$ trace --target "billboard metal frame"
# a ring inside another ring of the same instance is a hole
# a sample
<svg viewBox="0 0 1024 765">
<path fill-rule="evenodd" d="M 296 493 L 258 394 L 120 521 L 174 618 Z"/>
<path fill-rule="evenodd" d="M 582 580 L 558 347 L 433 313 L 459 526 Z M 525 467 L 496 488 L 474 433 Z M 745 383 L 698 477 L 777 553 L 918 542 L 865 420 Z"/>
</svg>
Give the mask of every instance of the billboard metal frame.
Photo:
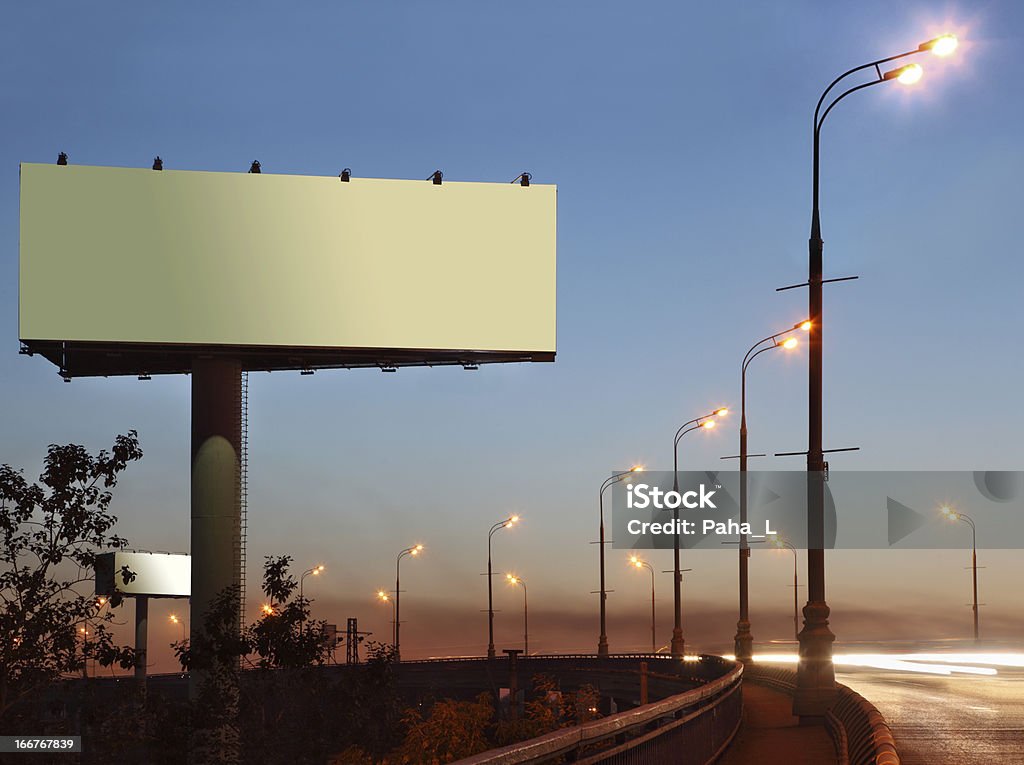
<svg viewBox="0 0 1024 765">
<path fill-rule="evenodd" d="M 21 340 L 21 354 L 40 355 L 58 367 L 60 375 L 66 379 L 78 377 L 148 375 L 190 373 L 195 358 L 228 357 L 240 360 L 243 371 L 303 371 L 321 369 L 381 368 L 451 366 L 473 367 L 481 364 L 502 363 L 554 362 L 556 352 L 489 351 L 376 348 L 334 348 L 173 344 L 145 344 L 74 341 Z"/>
</svg>

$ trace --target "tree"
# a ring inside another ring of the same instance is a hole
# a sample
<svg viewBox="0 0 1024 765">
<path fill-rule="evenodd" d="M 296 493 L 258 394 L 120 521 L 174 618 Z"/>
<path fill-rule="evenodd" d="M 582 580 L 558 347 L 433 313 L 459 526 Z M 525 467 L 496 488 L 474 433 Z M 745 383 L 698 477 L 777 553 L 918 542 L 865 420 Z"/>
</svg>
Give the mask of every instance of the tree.
<svg viewBox="0 0 1024 765">
<path fill-rule="evenodd" d="M 325 621 L 311 621 L 310 616 L 310 601 L 303 597 L 292 598 L 299 585 L 288 571 L 293 558 L 289 556 L 266 556 L 264 565 L 263 590 L 270 601 L 260 619 L 249 627 L 247 635 L 251 649 L 258 657 L 255 663 L 259 668 L 277 668 L 292 669 L 324 664 L 333 649 L 328 640 Z"/>
<path fill-rule="evenodd" d="M 194 674 L 198 687 L 196 697 L 190 700 L 191 724 L 189 747 L 192 760 L 209 765 L 231 765 L 240 761 L 241 737 L 239 717 L 239 661 L 250 651 L 250 642 L 239 630 L 240 587 L 233 585 L 220 591 L 211 602 L 191 640 L 172 644 L 181 666 Z"/>
<path fill-rule="evenodd" d="M 524 715 L 520 718 L 499 720 L 495 727 L 495 742 L 501 746 L 540 736 L 558 729 L 578 725 L 600 717 L 598 710 L 600 694 L 591 684 L 583 684 L 574 692 L 563 692 L 556 679 L 550 675 L 538 674 L 532 678 L 534 697 L 524 704 Z"/>
<path fill-rule="evenodd" d="M 239 589 L 236 585 L 222 590 L 213 600 L 191 642 L 173 644 L 182 667 L 198 674 L 198 692 L 192 703 L 192 755 L 195 760 L 210 764 L 247 761 L 303 763 L 324 761 L 330 748 L 326 740 L 324 713 L 335 694 L 319 674 L 303 675 L 311 667 L 324 664 L 331 651 L 324 623 L 310 620 L 310 601 L 302 597 L 292 598 L 299 586 L 289 572 L 290 556 L 266 557 L 262 588 L 269 602 L 259 620 L 239 630 Z M 259 670 L 288 670 L 283 672 L 246 672 L 240 687 L 239 668 L 243 664 Z"/>
<path fill-rule="evenodd" d="M 107 667 L 115 663 L 126 669 L 134 664 L 134 649 L 115 645 L 107 625 L 113 618 L 110 610 L 93 595 L 93 568 L 98 553 L 127 547 L 127 541 L 111 532 L 117 519 L 109 511 L 111 492 L 128 463 L 143 457 L 135 431 L 117 437 L 111 450 L 92 455 L 79 445 L 49 445 L 39 483 L 27 483 L 22 472 L 7 465 L 0 466 L 0 608 L 0 720 L 7 722 L 18 706 L 61 677 L 81 671 L 90 658 Z"/>
<path fill-rule="evenodd" d="M 406 711 L 405 720 L 408 730 L 402 746 L 395 752 L 394 760 L 405 765 L 439 765 L 468 757 L 487 750 L 492 746 L 487 736 L 494 714 L 491 694 L 486 692 L 479 695 L 475 702 L 459 701 L 447 699 L 436 702 L 425 717 L 415 707 Z"/>
</svg>

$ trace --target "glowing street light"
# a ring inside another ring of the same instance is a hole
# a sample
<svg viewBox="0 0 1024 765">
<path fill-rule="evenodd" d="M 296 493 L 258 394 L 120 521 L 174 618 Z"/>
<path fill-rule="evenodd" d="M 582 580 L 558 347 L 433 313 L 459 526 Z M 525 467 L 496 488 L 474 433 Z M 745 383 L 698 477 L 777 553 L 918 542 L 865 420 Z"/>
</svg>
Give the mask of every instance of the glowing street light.
<svg viewBox="0 0 1024 765">
<path fill-rule="evenodd" d="M 182 631 L 182 641 L 186 640 L 185 631 L 185 625 L 184 620 L 180 619 L 176 614 L 171 614 L 169 617 L 169 621 L 173 624 L 180 626 Z"/>
<path fill-rule="evenodd" d="M 881 65 L 922 52 L 931 51 L 945 56 L 957 49 L 953 35 L 944 35 L 921 44 L 915 49 L 869 62 L 851 69 L 836 77 L 822 93 L 814 109 L 812 163 L 812 215 L 809 248 L 808 281 L 801 286 L 808 286 L 808 319 L 813 323 L 808 338 L 808 442 L 806 471 L 808 476 L 807 506 L 808 526 L 808 600 L 804 610 L 804 629 L 800 632 L 799 661 L 793 707 L 794 714 L 808 720 L 822 718 L 835 698 L 835 674 L 832 654 L 835 637 L 829 627 L 830 610 L 825 597 L 824 517 L 825 499 L 824 482 L 822 361 L 823 357 L 823 242 L 821 233 L 819 200 L 820 140 L 823 124 L 835 106 L 849 95 L 875 85 L 901 78 L 904 83 L 921 75 L 919 71 L 913 74 L 904 69 L 893 76 L 882 75 Z M 850 87 L 826 103 L 834 88 L 851 75 L 872 72 L 877 78 Z"/>
<path fill-rule="evenodd" d="M 494 617 L 493 603 L 492 568 L 492 536 L 499 530 L 512 527 L 520 521 L 520 516 L 514 514 L 504 520 L 494 524 L 489 531 L 488 536 L 487 574 L 488 592 L 488 642 L 487 657 L 492 660 L 496 655 L 494 643 L 493 623 Z"/>
<path fill-rule="evenodd" d="M 777 349 L 791 350 L 798 345 L 798 339 L 791 334 L 800 330 L 809 332 L 813 325 L 811 321 L 806 320 L 760 340 L 750 347 L 743 358 L 741 365 L 741 414 L 739 434 L 739 455 L 740 483 L 739 520 L 742 525 L 748 521 L 747 506 L 748 436 L 746 413 L 746 375 L 749 366 L 756 357 L 765 352 Z M 752 657 L 753 638 L 749 616 L 749 569 L 750 551 L 746 535 L 740 534 L 738 554 L 739 614 L 734 642 L 734 653 L 739 661 L 749 661 Z"/>
<path fill-rule="evenodd" d="M 653 568 L 650 563 L 639 558 L 635 554 L 629 558 L 630 564 L 636 569 L 641 570 L 645 568 L 649 570 L 651 577 L 651 628 L 652 654 L 657 654 L 656 628 L 655 591 L 655 573 Z"/>
<path fill-rule="evenodd" d="M 514 574 L 506 574 L 506 578 L 509 584 L 521 586 L 523 590 L 524 602 L 524 656 L 529 656 L 528 629 L 528 613 L 527 590 L 525 580 L 521 577 Z"/>
<path fill-rule="evenodd" d="M 400 660 L 400 595 L 401 591 L 400 582 L 400 563 L 403 557 L 410 556 L 414 557 L 419 555 L 424 549 L 423 544 L 417 544 L 401 551 L 398 555 L 396 561 L 396 584 L 394 606 L 395 615 L 394 634 L 395 657 L 396 661 Z"/>
<path fill-rule="evenodd" d="M 952 34 L 945 34 L 919 45 L 919 51 L 925 51 L 929 50 L 937 56 L 944 57 L 953 53 L 958 48 L 958 40 L 956 36 Z"/>
<path fill-rule="evenodd" d="M 272 604 L 262 604 L 261 607 L 261 612 L 266 616 L 271 616 L 276 614 L 275 610 Z"/>
<path fill-rule="evenodd" d="M 385 590 L 378 590 L 376 594 L 379 601 L 385 603 L 390 603 L 392 607 L 392 644 L 394 647 L 396 638 L 395 630 L 395 626 L 397 623 L 395 604 L 395 602 Z"/>
<path fill-rule="evenodd" d="M 963 513 L 958 512 L 947 506 L 940 508 L 940 512 L 947 520 L 954 521 L 961 521 L 966 523 L 970 526 L 972 533 L 972 569 L 973 591 L 973 617 L 974 637 L 975 641 L 979 641 L 979 613 L 976 546 L 976 527 L 973 519 Z"/>
<path fill-rule="evenodd" d="M 78 632 L 81 636 L 82 642 L 82 646 L 83 664 L 82 668 L 83 674 L 83 678 L 88 678 L 88 636 L 90 633 L 88 629 L 84 626 L 79 626 Z"/>
<path fill-rule="evenodd" d="M 917 64 L 910 64 L 883 73 L 883 80 L 889 80 L 894 79 L 905 85 L 911 85 L 917 83 L 923 75 L 923 68 Z"/>
<path fill-rule="evenodd" d="M 304 580 L 308 575 L 318 576 L 325 570 L 325 566 L 323 564 L 319 564 L 303 572 L 300 578 L 300 599 L 302 599 L 304 590 L 303 589 Z"/>
<path fill-rule="evenodd" d="M 636 465 L 628 470 L 614 473 L 602 483 L 599 492 L 599 571 L 600 587 L 599 591 L 600 605 L 600 630 L 597 653 L 599 657 L 607 657 L 609 653 L 606 625 L 606 603 L 607 597 L 605 567 L 605 528 L 603 506 L 603 494 L 607 488 L 619 482 L 629 480 L 632 474 L 644 470 L 643 466 Z"/>
<path fill-rule="evenodd" d="M 685 644 L 682 633 L 682 572 L 680 564 L 679 510 L 678 505 L 673 510 L 673 519 L 676 531 L 673 541 L 674 564 L 673 568 L 674 576 L 673 589 L 674 623 L 671 645 L 671 653 L 674 658 L 683 659 Z M 683 436 L 695 430 L 712 430 L 716 422 L 713 418 L 726 416 L 729 412 L 728 408 L 720 407 L 710 413 L 683 423 L 675 432 L 673 444 L 673 491 L 679 492 L 678 469 L 678 445 Z"/>
</svg>

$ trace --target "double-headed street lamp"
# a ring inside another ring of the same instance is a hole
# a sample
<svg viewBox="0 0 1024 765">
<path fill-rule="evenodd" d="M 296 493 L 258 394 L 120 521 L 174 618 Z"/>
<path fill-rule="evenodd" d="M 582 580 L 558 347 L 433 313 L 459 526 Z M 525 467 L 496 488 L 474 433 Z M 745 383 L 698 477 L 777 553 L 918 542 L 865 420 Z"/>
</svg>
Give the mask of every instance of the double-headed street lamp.
<svg viewBox="0 0 1024 765">
<path fill-rule="evenodd" d="M 173 624 L 180 626 L 182 631 L 182 641 L 184 642 L 186 639 L 186 626 L 184 620 L 179 617 L 175 614 L 171 614 L 169 617 L 169 621 Z"/>
<path fill-rule="evenodd" d="M 325 566 L 321 563 L 303 572 L 300 578 L 300 599 L 303 598 L 304 589 L 303 587 L 305 578 L 310 575 L 318 576 L 325 570 Z"/>
<path fill-rule="evenodd" d="M 673 511 L 674 529 L 674 579 L 673 586 L 674 608 L 674 624 L 671 642 L 671 653 L 674 658 L 683 659 L 685 646 L 682 632 L 682 597 L 681 593 L 682 577 L 680 565 L 679 508 L 677 504 Z M 710 413 L 683 423 L 676 431 L 673 444 L 673 491 L 679 492 L 678 467 L 678 445 L 683 436 L 695 430 L 715 428 L 716 422 L 715 417 L 724 416 L 729 413 L 727 408 L 722 407 Z"/>
<path fill-rule="evenodd" d="M 743 359 L 741 367 L 741 414 L 739 439 L 740 451 L 739 455 L 740 483 L 740 525 L 748 522 L 747 506 L 748 434 L 746 423 L 746 375 L 748 366 L 760 353 L 779 348 L 789 350 L 795 348 L 799 341 L 794 337 L 785 337 L 791 333 L 801 329 L 809 331 L 811 327 L 810 321 L 804 321 L 787 329 L 764 338 L 750 347 Z M 734 653 L 739 661 L 749 661 L 752 657 L 753 639 L 749 617 L 749 567 L 750 551 L 745 534 L 741 534 L 739 542 L 739 615 L 736 634 L 734 638 Z"/>
<path fill-rule="evenodd" d="M 395 604 L 394 600 L 385 590 L 378 590 L 376 595 L 379 601 L 383 603 L 390 603 L 392 608 L 392 644 L 394 647 L 396 638 L 395 629 L 397 622 Z"/>
<path fill-rule="evenodd" d="M 787 549 L 791 551 L 793 555 L 793 594 L 793 611 L 794 633 L 795 638 L 798 639 L 799 633 L 799 617 L 798 594 L 799 583 L 798 580 L 798 558 L 796 548 L 788 541 L 776 535 L 771 541 L 778 549 Z"/>
<path fill-rule="evenodd" d="M 487 574 L 488 592 L 488 642 L 487 657 L 492 660 L 496 655 L 494 641 L 493 622 L 494 618 L 492 576 L 492 548 L 491 539 L 498 530 L 510 527 L 516 524 L 521 518 L 517 515 L 513 515 L 493 525 L 489 531 L 488 538 Z"/>
<path fill-rule="evenodd" d="M 524 604 L 524 656 L 529 657 L 528 609 L 527 590 L 525 581 L 522 577 L 512 574 L 507 574 L 506 577 L 509 584 L 521 586 L 523 590 Z"/>
<path fill-rule="evenodd" d="M 630 477 L 632 473 L 643 471 L 643 467 L 638 465 L 628 470 L 614 473 L 602 483 L 599 492 L 599 568 L 600 588 L 599 592 L 600 604 L 600 631 L 597 652 L 598 657 L 607 657 L 609 653 L 606 625 L 606 602 L 607 596 L 605 570 L 605 528 L 603 506 L 603 494 L 607 488 Z"/>
<path fill-rule="evenodd" d="M 652 654 L 657 653 L 656 628 L 655 591 L 655 573 L 653 568 L 650 563 L 633 555 L 629 560 L 631 565 L 635 568 L 641 570 L 645 568 L 649 570 L 651 577 L 651 628 Z"/>
<path fill-rule="evenodd" d="M 396 582 L 394 606 L 395 617 L 394 632 L 394 637 L 395 657 L 396 661 L 400 661 L 400 594 L 401 590 L 400 583 L 400 563 L 403 558 L 407 556 L 416 556 L 425 549 L 422 544 L 417 544 L 408 548 L 402 550 L 398 555 L 396 561 Z"/>
<path fill-rule="evenodd" d="M 972 533 L 972 564 L 973 596 L 973 618 L 974 640 L 979 641 L 979 609 L 978 592 L 976 542 L 976 528 L 975 523 L 972 518 L 963 513 L 955 511 L 951 508 L 944 506 L 941 510 L 941 514 L 949 520 L 954 521 L 958 520 L 966 523 L 970 526 Z"/>
<path fill-rule="evenodd" d="M 821 235 L 819 208 L 819 169 L 821 129 L 826 118 L 838 103 L 853 93 L 884 82 L 895 81 L 910 85 L 920 78 L 923 69 L 915 63 L 882 73 L 881 65 L 919 53 L 930 51 L 941 56 L 950 55 L 957 47 L 956 37 L 944 35 L 920 44 L 916 49 L 870 62 L 849 70 L 832 81 L 819 98 L 814 112 L 812 180 L 812 217 L 809 241 L 809 276 L 806 285 L 809 289 L 808 317 L 812 324 L 809 335 L 808 445 L 807 458 L 808 568 L 808 601 L 804 608 L 804 627 L 800 634 L 799 662 L 793 708 L 795 714 L 809 721 L 823 718 L 835 696 L 835 675 L 832 660 L 832 644 L 835 638 L 828 625 L 829 610 L 825 594 L 824 541 L 824 470 L 822 399 L 823 279 L 823 241 Z M 825 101 L 840 82 L 853 74 L 873 70 L 876 78 L 849 88 L 830 101 Z"/>
</svg>

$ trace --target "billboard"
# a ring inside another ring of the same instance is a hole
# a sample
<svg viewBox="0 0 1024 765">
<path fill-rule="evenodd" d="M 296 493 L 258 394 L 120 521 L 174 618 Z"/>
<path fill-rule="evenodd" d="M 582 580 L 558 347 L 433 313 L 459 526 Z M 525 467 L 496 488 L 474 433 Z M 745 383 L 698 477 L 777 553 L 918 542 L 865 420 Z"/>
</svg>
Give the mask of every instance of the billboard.
<svg viewBox="0 0 1024 765">
<path fill-rule="evenodd" d="M 109 597 L 118 594 L 126 596 L 143 596 L 177 598 L 186 598 L 191 596 L 191 556 L 179 554 L 117 551 L 98 555 L 95 566 L 95 594 Z"/>
<path fill-rule="evenodd" d="M 244 369 L 300 369 L 327 366 L 397 366 L 413 364 L 554 360 L 556 193 L 555 186 L 422 181 L 207 172 L 32 164 L 21 165 L 19 335 L 26 351 L 42 353 L 72 375 L 183 372 L 194 355 L 229 353 L 242 360 Z"/>
</svg>

